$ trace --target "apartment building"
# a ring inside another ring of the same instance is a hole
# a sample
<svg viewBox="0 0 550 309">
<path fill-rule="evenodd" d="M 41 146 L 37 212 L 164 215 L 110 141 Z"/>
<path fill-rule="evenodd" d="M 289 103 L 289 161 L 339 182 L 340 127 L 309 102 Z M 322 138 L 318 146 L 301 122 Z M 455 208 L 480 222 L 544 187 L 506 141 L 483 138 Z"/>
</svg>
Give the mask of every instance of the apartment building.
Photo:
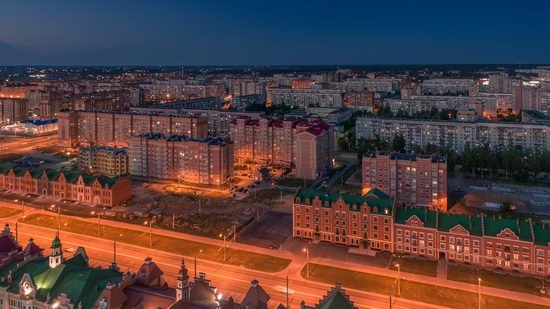
<svg viewBox="0 0 550 309">
<path fill-rule="evenodd" d="M 129 171 L 131 175 L 173 180 L 198 184 L 215 185 L 222 185 L 228 182 L 233 174 L 233 143 L 227 140 L 219 138 L 192 138 L 181 135 L 165 135 L 158 133 L 150 133 L 139 136 L 133 136 L 128 141 Z"/>
<path fill-rule="evenodd" d="M 421 96 L 415 95 L 411 96 L 407 99 L 384 99 L 383 104 L 388 106 L 393 113 L 401 111 L 411 115 L 418 112 L 431 110 L 432 108 L 436 108 L 440 110 L 447 109 L 471 109 L 476 111 L 480 116 L 487 117 L 496 117 L 501 114 L 507 115 L 512 112 L 512 94 L 479 93 L 475 96 Z"/>
<path fill-rule="evenodd" d="M 128 174 L 128 156 L 126 148 L 118 148 L 106 146 L 93 146 L 91 147 L 79 147 L 79 154 L 78 163 L 80 169 L 90 173 L 112 177 L 126 175 Z"/>
<path fill-rule="evenodd" d="M 423 94 L 433 95 L 453 93 L 454 94 L 468 94 L 470 90 L 476 83 L 471 79 L 452 79 L 442 78 L 440 79 L 432 79 L 424 80 L 421 84 L 421 90 Z"/>
<path fill-rule="evenodd" d="M 374 188 L 379 189 L 396 199 L 397 203 L 401 205 L 429 207 L 443 211 L 447 211 L 447 166 L 446 159 L 440 156 L 424 155 L 416 155 L 397 153 L 369 153 L 364 156 L 362 160 L 362 188 L 363 192 L 367 192 Z"/>
<path fill-rule="evenodd" d="M 323 123 L 318 125 L 314 126 L 296 134 L 294 143 L 295 147 L 295 171 L 294 173 L 296 177 L 308 179 L 315 179 L 320 176 L 326 174 L 332 169 L 334 162 L 334 134 L 331 126 L 327 124 Z"/>
<path fill-rule="evenodd" d="M 104 206 L 114 206 L 124 202 L 132 197 L 131 184 L 130 180 L 126 178 L 112 178 L 104 176 L 97 176 L 71 171 L 46 169 L 37 167 L 29 168 L 6 163 L 0 164 L 0 187 L 7 190 L 25 194 L 34 194 L 63 200 L 67 200 L 83 202 Z"/>
<path fill-rule="evenodd" d="M 248 117 L 241 117 L 234 120 L 231 125 L 231 139 L 235 146 L 235 159 L 239 161 L 256 161 L 265 164 L 278 165 L 293 169 L 300 174 L 308 177 L 325 173 L 328 164 L 333 164 L 334 132 L 331 126 L 314 119 L 307 120 L 297 119 L 276 120 L 269 118 L 252 119 Z M 316 162 L 307 162 L 313 158 Z M 306 157 L 310 155 L 316 157 Z"/>
<path fill-rule="evenodd" d="M 205 138 L 208 134 L 208 123 L 207 119 L 192 116 L 148 113 L 128 112 L 105 112 L 83 111 L 71 111 L 67 112 L 60 112 L 58 116 L 59 123 L 58 140 L 58 145 L 68 147 L 75 147 L 82 144 L 89 145 L 109 145 L 126 146 L 130 137 L 152 132 L 168 135 L 183 135 L 195 138 Z"/>
<path fill-rule="evenodd" d="M 303 108 L 308 106 L 329 107 L 333 107 L 338 108 L 343 106 L 343 93 L 341 90 L 333 89 L 325 89 L 318 87 L 310 87 L 307 89 L 302 89 L 298 88 L 294 89 L 290 88 L 269 88 L 268 91 L 269 92 L 268 97 L 271 101 L 271 105 L 281 105 L 283 104 Z"/>
<path fill-rule="evenodd" d="M 11 124 L 23 121 L 28 118 L 27 103 L 27 99 L 23 98 L 6 98 L 0 97 L 0 124 Z"/>
<path fill-rule="evenodd" d="M 541 277 L 550 275 L 550 226 L 542 223 L 534 223 L 529 219 L 521 219 L 482 215 L 474 216 L 442 212 L 425 208 L 401 206 L 390 197 L 378 189 L 372 189 L 363 196 L 333 193 L 323 189 L 302 189 L 296 194 L 293 206 L 293 237 L 308 239 L 316 243 L 320 242 L 373 249 L 404 255 L 418 256 L 434 260 L 443 259 L 454 262 L 472 265 L 481 268 L 516 273 L 524 273 Z"/>
<path fill-rule="evenodd" d="M 437 121 L 422 119 L 407 119 L 372 117 L 362 117 L 357 119 L 356 126 L 356 139 L 373 139 L 377 137 L 386 141 L 392 141 L 395 135 L 402 135 L 407 143 L 406 148 L 411 149 L 414 145 L 424 147 L 430 145 L 448 146 L 460 153 L 464 150 L 467 144 L 474 145 L 487 145 L 494 150 L 503 150 L 517 146 L 537 152 L 541 152 L 550 149 L 550 127 L 546 125 L 503 122 L 489 122 L 483 121 L 471 122 L 449 121 Z"/>
</svg>

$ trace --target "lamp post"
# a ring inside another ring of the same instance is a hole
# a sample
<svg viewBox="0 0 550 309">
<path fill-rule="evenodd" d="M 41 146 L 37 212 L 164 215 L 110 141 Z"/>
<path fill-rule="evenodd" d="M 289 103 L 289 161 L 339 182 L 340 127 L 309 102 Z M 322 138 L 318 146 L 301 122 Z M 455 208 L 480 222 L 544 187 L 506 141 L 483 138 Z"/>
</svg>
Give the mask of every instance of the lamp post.
<svg viewBox="0 0 550 309">
<path fill-rule="evenodd" d="M 24 201 L 25 200 L 21 199 L 22 213 L 22 217 L 24 220 L 25 216 L 25 206 Z M 19 200 L 17 199 L 13 201 L 15 202 L 16 204 Z"/>
<path fill-rule="evenodd" d="M 306 254 L 306 278 L 309 278 L 309 249 L 305 248 L 304 247 L 303 252 L 307 253 Z"/>
<path fill-rule="evenodd" d="M 398 271 L 398 296 L 400 296 L 401 287 L 400 286 L 400 278 L 401 280 L 400 271 L 400 265 L 398 262 L 395 266 L 397 267 Z"/>
<path fill-rule="evenodd" d="M 149 224 L 149 246 L 152 247 L 152 219 L 148 221 L 147 220 L 144 224 L 146 225 Z"/>
<path fill-rule="evenodd" d="M 480 278 L 478 278 L 478 308 L 481 309 L 481 283 L 482 279 Z"/>
<path fill-rule="evenodd" d="M 219 236 L 221 239 L 223 236 L 223 248 L 224 258 L 223 260 L 225 264 L 226 260 L 226 235 L 220 233 Z"/>
<path fill-rule="evenodd" d="M 195 253 L 194 260 L 194 274 L 195 272 L 194 278 L 197 278 L 197 253 Z M 199 253 L 202 253 L 202 249 L 201 250 L 200 248 Z"/>
<path fill-rule="evenodd" d="M 97 215 L 97 235 L 100 236 L 100 213 L 98 210 Z M 94 215 L 95 213 L 95 211 L 92 211 L 91 214 Z"/>
</svg>

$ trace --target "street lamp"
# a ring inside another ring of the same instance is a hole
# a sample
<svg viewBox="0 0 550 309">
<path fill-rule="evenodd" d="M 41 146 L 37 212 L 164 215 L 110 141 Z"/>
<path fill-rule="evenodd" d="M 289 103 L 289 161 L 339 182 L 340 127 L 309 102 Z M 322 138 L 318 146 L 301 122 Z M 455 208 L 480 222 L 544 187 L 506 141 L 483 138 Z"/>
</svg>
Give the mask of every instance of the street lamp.
<svg viewBox="0 0 550 309">
<path fill-rule="evenodd" d="M 195 272 L 194 278 L 197 278 L 197 254 L 199 253 L 195 253 L 194 260 L 194 274 Z M 202 251 L 204 250 L 200 249 L 199 252 L 200 253 L 202 254 Z"/>
<path fill-rule="evenodd" d="M 24 201 L 25 200 L 21 199 L 22 213 L 22 218 L 24 219 L 26 217 L 25 214 L 25 206 Z M 20 200 L 16 199 L 13 201 L 16 203 Z"/>
<path fill-rule="evenodd" d="M 152 218 L 151 220 L 144 222 L 144 226 L 145 225 L 149 224 L 149 230 L 150 234 L 149 241 L 149 246 L 152 247 Z"/>
<path fill-rule="evenodd" d="M 223 234 L 223 235 L 220 233 L 219 236 L 221 238 L 223 237 L 223 242 L 224 240 L 223 245 L 224 258 L 223 260 L 225 264 L 226 260 L 226 235 Z"/>
<path fill-rule="evenodd" d="M 400 296 L 401 287 L 400 286 L 400 278 L 401 280 L 400 276 L 401 278 L 400 273 L 400 264 L 398 263 L 394 265 L 397 267 L 398 271 L 398 296 Z"/>
<path fill-rule="evenodd" d="M 309 249 L 305 248 L 304 247 L 303 252 L 307 253 L 306 254 L 306 278 L 309 278 Z"/>
<path fill-rule="evenodd" d="M 482 279 L 480 278 L 478 278 L 478 308 L 481 309 L 481 283 Z"/>
<path fill-rule="evenodd" d="M 100 236 L 100 214 L 101 214 L 98 210 L 97 215 L 97 235 Z M 92 211 L 91 214 L 94 215 L 95 213 L 95 211 Z"/>
</svg>

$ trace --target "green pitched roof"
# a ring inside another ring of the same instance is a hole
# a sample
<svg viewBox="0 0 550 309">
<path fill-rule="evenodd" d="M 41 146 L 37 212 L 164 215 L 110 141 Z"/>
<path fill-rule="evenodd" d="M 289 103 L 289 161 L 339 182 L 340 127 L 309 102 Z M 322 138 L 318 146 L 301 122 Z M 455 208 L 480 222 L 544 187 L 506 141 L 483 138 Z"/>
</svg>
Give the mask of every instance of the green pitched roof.
<svg viewBox="0 0 550 309">
<path fill-rule="evenodd" d="M 464 215 L 465 214 L 439 213 L 438 224 L 438 230 L 446 232 L 458 225 L 462 226 L 465 229 L 472 235 L 477 236 L 482 236 L 482 226 L 480 217 Z"/>
<path fill-rule="evenodd" d="M 9 170 L 15 166 L 14 164 L 10 163 L 3 162 L 1 163 L 0 164 L 0 172 L 5 175 L 9 172 Z"/>
<path fill-rule="evenodd" d="M 299 200 L 299 204 L 305 204 L 312 205 L 313 199 L 318 198 L 322 203 L 322 207 L 326 207 L 331 208 L 333 203 L 342 198 L 345 203 L 351 206 L 356 205 L 359 211 L 364 204 L 369 204 L 371 213 L 375 213 L 387 215 L 390 215 L 392 211 L 393 199 L 381 191 L 376 189 L 371 190 L 364 196 L 347 194 L 347 193 L 342 194 L 328 191 L 326 188 L 314 189 L 301 188 L 296 194 L 295 199 Z M 324 204 L 328 201 L 328 205 Z M 375 190 L 378 191 L 371 192 Z"/>
<path fill-rule="evenodd" d="M 488 216 L 484 218 L 484 224 L 485 236 L 495 237 L 505 229 L 507 228 L 511 230 L 522 241 L 533 241 L 531 231 L 530 224 L 527 220 L 508 218 L 500 218 L 493 216 Z"/>
<path fill-rule="evenodd" d="M 437 212 L 430 210 L 426 208 L 406 207 L 397 207 L 396 211 L 395 224 L 405 224 L 407 220 L 413 216 L 417 217 L 424 223 L 424 227 L 429 228 L 436 228 L 436 221 Z"/>
<path fill-rule="evenodd" d="M 533 225 L 534 234 L 535 238 L 535 244 L 537 245 L 544 246 L 548 246 L 550 242 L 550 226 L 544 226 L 546 225 L 542 223 L 538 223 Z"/>
<path fill-rule="evenodd" d="M 62 171 L 42 168 L 38 167 L 34 167 L 30 168 L 23 166 L 17 166 L 13 164 L 9 163 L 0 163 L 0 173 L 5 175 L 11 170 L 13 170 L 15 175 L 18 177 L 22 176 L 27 170 L 33 178 L 41 178 L 45 171 L 48 180 L 52 181 L 56 181 L 61 173 L 63 173 L 66 179 L 67 183 L 75 184 L 80 176 L 82 176 L 84 181 L 87 186 L 89 186 L 97 179 L 100 183 L 103 186 L 107 185 L 109 188 L 118 182 L 119 178 L 114 178 L 103 176 L 94 176 L 89 174 L 72 171 Z"/>
<path fill-rule="evenodd" d="M 50 268 L 48 258 L 42 258 L 28 262 L 20 268 L 11 273 L 13 279 L 10 283 L 6 281 L 0 282 L 0 286 L 7 287 L 8 291 L 12 293 L 18 293 L 19 289 L 19 284 L 24 274 L 30 275 L 37 288 L 36 299 L 42 302 L 46 302 L 49 296 L 49 304 L 62 293 L 67 295 L 73 305 L 81 304 L 83 308 L 92 308 L 100 295 L 109 282 L 121 282 L 122 276 L 120 272 L 110 269 L 94 268 L 90 267 L 80 255 L 77 255 L 55 268 Z"/>
</svg>

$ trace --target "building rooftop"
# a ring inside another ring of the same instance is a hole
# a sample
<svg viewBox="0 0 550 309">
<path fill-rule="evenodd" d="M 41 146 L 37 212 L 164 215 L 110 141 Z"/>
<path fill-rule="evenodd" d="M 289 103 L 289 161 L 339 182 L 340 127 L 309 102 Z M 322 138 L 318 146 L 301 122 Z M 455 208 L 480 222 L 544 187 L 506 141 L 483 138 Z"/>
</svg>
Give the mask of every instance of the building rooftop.
<svg viewBox="0 0 550 309">
<path fill-rule="evenodd" d="M 415 161 L 419 158 L 424 159 L 429 159 L 431 158 L 433 163 L 446 163 L 446 158 L 442 156 L 438 155 L 426 154 L 413 154 L 393 152 L 370 152 L 363 155 L 366 157 L 375 158 L 379 155 L 388 156 L 394 160 L 400 160 Z"/>
<path fill-rule="evenodd" d="M 394 199 L 390 197 L 385 193 L 377 189 L 372 189 L 363 196 L 359 195 L 343 194 L 328 191 L 325 187 L 318 189 L 313 189 L 301 188 L 297 193 L 295 197 L 295 202 L 299 204 L 308 205 L 313 205 L 313 201 L 317 198 L 322 202 L 321 207 L 332 208 L 333 203 L 336 203 L 340 198 L 348 205 L 357 207 L 356 208 L 359 212 L 363 206 L 370 206 L 370 212 L 379 214 L 390 215 L 392 211 Z"/>
<path fill-rule="evenodd" d="M 232 141 L 224 138 L 218 137 L 194 138 L 183 135 L 165 135 L 161 133 L 147 133 L 140 136 L 150 140 L 155 140 L 178 141 L 186 141 L 202 143 L 206 143 L 210 145 L 225 145 L 232 144 Z"/>
</svg>

